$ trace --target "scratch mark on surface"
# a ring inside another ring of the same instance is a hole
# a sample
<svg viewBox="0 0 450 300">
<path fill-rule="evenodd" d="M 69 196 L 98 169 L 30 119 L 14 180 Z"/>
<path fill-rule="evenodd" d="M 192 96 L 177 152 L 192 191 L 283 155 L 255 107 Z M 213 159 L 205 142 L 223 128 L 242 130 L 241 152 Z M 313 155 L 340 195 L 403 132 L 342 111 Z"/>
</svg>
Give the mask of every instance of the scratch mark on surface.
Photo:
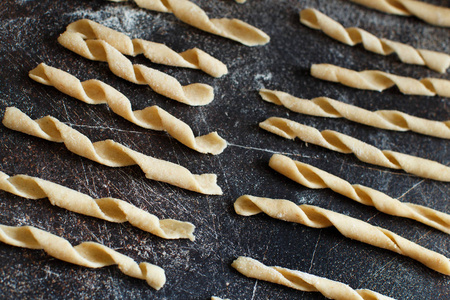
<svg viewBox="0 0 450 300">
<path fill-rule="evenodd" d="M 229 146 L 246 149 L 248 150 L 252 150 L 266 152 L 276 154 L 281 154 L 294 156 L 298 156 L 306 158 L 316 158 L 318 157 L 305 156 L 305 155 L 290 153 L 286 153 L 278 151 L 276 151 L 268 149 L 253 147 L 249 146 L 245 146 L 231 143 L 228 143 Z"/>
<path fill-rule="evenodd" d="M 317 239 L 313 253 L 311 258 L 310 265 L 308 272 L 309 274 L 312 271 L 314 259 L 315 259 L 315 254 L 320 241 L 322 230 L 320 230 L 319 233 L 318 239 Z"/>
<path fill-rule="evenodd" d="M 101 244 L 105 244 L 102 242 L 104 241 L 100 239 L 95 235 L 94 235 L 92 231 L 88 229 L 86 225 L 85 224 L 81 225 L 85 228 L 87 233 L 91 235 L 94 239 L 95 240 L 99 243 Z"/>
<path fill-rule="evenodd" d="M 253 289 L 252 296 L 251 300 L 254 300 L 256 295 L 257 286 L 258 282 L 258 278 L 255 282 Z"/>
<path fill-rule="evenodd" d="M 67 110 L 65 103 L 63 101 L 62 105 L 63 103 L 63 107 L 66 115 L 66 118 L 69 122 L 70 120 L 70 116 Z"/>
<path fill-rule="evenodd" d="M 114 131 L 120 132 L 137 134 L 142 135 L 160 135 L 156 133 L 158 132 L 156 131 L 145 131 L 143 132 L 131 130 L 126 130 L 115 128 L 105 126 L 95 125 L 85 125 L 75 124 L 68 122 L 63 122 L 64 124 L 69 126 L 72 127 L 76 127 L 92 129 L 100 129 Z"/>
<path fill-rule="evenodd" d="M 407 194 L 413 190 L 419 185 L 425 181 L 423 180 L 420 181 L 414 185 L 400 196 L 396 199 L 400 199 L 402 198 Z"/>
<path fill-rule="evenodd" d="M 371 220 L 380 214 L 380 212 L 375 213 L 373 216 L 372 216 L 367 219 L 366 220 L 365 222 L 369 223 L 370 221 Z"/>
</svg>

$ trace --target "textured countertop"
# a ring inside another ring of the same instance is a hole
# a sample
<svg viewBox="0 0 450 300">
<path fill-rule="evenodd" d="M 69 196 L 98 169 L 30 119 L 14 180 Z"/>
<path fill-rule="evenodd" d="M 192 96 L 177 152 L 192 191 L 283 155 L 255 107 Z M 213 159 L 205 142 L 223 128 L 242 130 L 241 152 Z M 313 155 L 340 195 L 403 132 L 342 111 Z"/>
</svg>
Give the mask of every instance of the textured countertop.
<svg viewBox="0 0 450 300">
<path fill-rule="evenodd" d="M 361 46 L 349 47 L 301 24 L 298 14 L 301 9 L 312 6 L 348 27 L 357 26 L 375 34 L 422 48 L 450 53 L 449 29 L 431 26 L 417 19 L 384 14 L 344 0 L 249 0 L 243 5 L 231 0 L 194 0 L 212 17 L 240 18 L 271 35 L 270 44 L 258 47 L 249 47 L 193 28 L 177 20 L 173 15 L 144 10 L 131 3 L 114 3 L 100 0 L 56 1 L 11 0 L 0 2 L 0 117 L 8 106 L 16 106 L 34 119 L 50 114 L 96 141 L 110 138 L 140 152 L 183 165 L 194 173 L 216 173 L 224 196 L 206 196 L 147 179 L 138 167 L 110 168 L 72 154 L 64 146 L 10 130 L 0 125 L 0 170 L 10 175 L 25 174 L 52 181 L 99 198 L 111 196 L 127 201 L 162 218 L 173 218 L 194 223 L 196 240 L 164 240 L 135 228 L 128 223 L 116 224 L 76 214 L 51 205 L 47 199 L 28 200 L 0 191 L 0 223 L 8 225 L 32 225 L 66 238 L 74 245 L 87 241 L 99 242 L 129 256 L 138 262 L 146 261 L 159 265 L 166 270 L 167 284 L 159 291 L 152 290 L 144 281 L 127 277 L 114 266 L 95 270 L 73 265 L 53 259 L 43 251 L 18 248 L 0 243 L 0 298 L 126 298 L 159 299 L 208 299 L 213 295 L 234 299 L 324 299 L 319 293 L 306 293 L 269 283 L 246 278 L 229 266 L 238 255 L 250 256 L 265 263 L 307 272 L 349 284 L 352 288 L 367 288 L 397 299 L 450 299 L 450 279 L 406 257 L 344 238 L 335 228 L 317 229 L 272 219 L 264 215 L 249 217 L 238 216 L 233 209 L 234 200 L 244 194 L 287 199 L 300 203 L 312 204 L 361 219 L 390 230 L 450 258 L 450 240 L 447 234 L 413 221 L 389 216 L 352 201 L 329 190 L 312 190 L 299 185 L 270 169 L 267 164 L 272 154 L 279 153 L 326 170 L 351 182 L 372 187 L 404 201 L 428 206 L 449 213 L 450 184 L 420 178 L 398 171 L 362 163 L 355 156 L 336 153 L 298 140 L 289 141 L 260 129 L 258 123 L 272 116 L 286 117 L 320 129 L 332 129 L 355 137 L 380 148 L 398 151 L 438 161 L 446 165 L 450 163 L 449 141 L 412 133 L 381 130 L 339 119 L 328 119 L 297 114 L 261 100 L 258 94 L 260 88 L 281 90 L 305 99 L 326 96 L 372 110 L 395 109 L 417 116 L 437 120 L 450 120 L 449 98 L 402 95 L 396 87 L 380 92 L 357 90 L 311 77 L 308 71 L 312 63 L 330 63 L 357 70 L 377 69 L 414 78 L 433 77 L 449 79 L 448 73 L 440 74 L 420 66 L 402 64 L 395 55 L 384 57 L 365 51 Z M 190 107 L 159 95 L 146 86 L 138 86 L 114 76 L 105 63 L 87 60 L 60 46 L 56 40 L 68 24 L 81 18 L 88 18 L 137 38 L 164 43 L 178 52 L 197 46 L 229 65 L 229 74 L 216 80 L 200 71 L 151 64 L 142 56 L 132 58 L 132 62 L 145 64 L 174 76 L 184 85 L 196 82 L 207 83 L 214 87 L 215 100 L 205 107 Z M 196 136 L 216 131 L 229 142 L 224 152 L 216 156 L 200 154 L 182 145 L 165 133 L 140 128 L 115 115 L 106 105 L 91 106 L 69 97 L 52 87 L 44 86 L 30 79 L 27 73 L 41 62 L 66 71 L 83 80 L 96 78 L 114 86 L 131 99 L 133 110 L 156 104 L 190 125 Z M 427 0 L 426 2 L 449 7 L 449 0 Z"/>
</svg>

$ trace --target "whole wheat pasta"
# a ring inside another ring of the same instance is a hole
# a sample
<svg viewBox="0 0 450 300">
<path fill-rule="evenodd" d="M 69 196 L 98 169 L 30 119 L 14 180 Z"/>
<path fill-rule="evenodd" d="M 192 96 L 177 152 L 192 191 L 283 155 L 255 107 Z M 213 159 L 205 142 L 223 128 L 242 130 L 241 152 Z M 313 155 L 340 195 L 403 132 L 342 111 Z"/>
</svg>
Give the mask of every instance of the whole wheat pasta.
<svg viewBox="0 0 450 300">
<path fill-rule="evenodd" d="M 58 41 L 61 45 L 82 56 L 91 60 L 107 62 L 110 69 L 116 76 L 137 84 L 148 85 L 157 93 L 182 103 L 194 106 L 205 105 L 211 102 L 214 97 L 213 88 L 209 85 L 198 83 L 182 86 L 174 77 L 159 71 L 140 64 L 134 64 L 116 49 L 103 40 L 84 40 L 81 34 L 66 31 L 58 37 Z"/>
<path fill-rule="evenodd" d="M 380 110 L 372 112 L 358 107 L 325 97 L 318 97 L 310 100 L 298 98 L 284 92 L 265 89 L 261 89 L 259 92 L 263 100 L 279 105 L 282 105 L 294 112 L 316 116 L 336 118 L 345 118 L 352 121 L 366 125 L 389 130 L 402 131 L 406 131 L 410 130 L 422 134 L 441 138 L 450 139 L 450 121 L 441 122 L 415 117 L 396 110 Z"/>
<path fill-rule="evenodd" d="M 46 231 L 30 226 L 15 227 L 13 226 L 0 225 L 0 241 L 13 246 L 34 249 L 41 249 L 51 256 L 60 260 L 74 264 L 90 268 L 99 268 L 112 265 L 117 265 L 121 272 L 129 276 L 140 279 L 146 280 L 149 285 L 158 291 L 165 283 L 166 279 L 165 274 L 163 269 L 155 265 L 149 263 L 143 262 L 138 265 L 134 260 L 103 245 L 93 242 L 84 242 L 74 247 L 65 239 L 52 234 Z"/>
<path fill-rule="evenodd" d="M 420 177 L 443 181 L 450 182 L 450 167 L 446 166 L 434 161 L 389 150 L 382 150 L 347 135 L 331 130 L 318 131 L 317 129 L 287 119 L 275 117 L 272 117 L 259 124 L 261 128 L 288 139 L 295 139 L 296 137 L 307 143 L 318 145 L 334 151 L 347 154 L 352 153 L 360 160 L 367 163 L 394 169 L 401 169 L 409 173 Z"/>
<path fill-rule="evenodd" d="M 41 63 L 34 69 L 29 72 L 29 76 L 36 81 L 43 84 L 53 86 L 62 92 L 86 103 L 91 104 L 98 104 L 105 103 L 110 107 L 112 111 L 129 121 L 141 127 L 154 130 L 165 131 L 174 138 L 190 148 L 202 153 L 220 154 L 227 146 L 226 141 L 215 132 L 202 136 L 196 137 L 189 126 L 164 110 L 157 106 L 148 107 L 142 110 L 132 111 L 130 102 L 128 98 L 117 90 L 101 81 L 97 80 L 89 80 L 81 82 L 75 77 L 68 73 Z"/>
<path fill-rule="evenodd" d="M 359 289 L 355 290 L 346 284 L 303 272 L 284 268 L 276 266 L 269 267 L 256 260 L 249 257 L 240 256 L 232 263 L 232 267 L 242 274 L 248 277 L 266 281 L 286 286 L 298 290 L 308 292 L 319 292 L 327 298 L 331 299 L 346 300 L 393 300 L 393 298 L 388 297 L 367 289 Z"/>
<path fill-rule="evenodd" d="M 5 112 L 3 124 L 8 128 L 18 131 L 50 141 L 64 143 L 68 150 L 83 157 L 87 158 L 104 165 L 112 167 L 121 167 L 134 165 L 138 165 L 149 179 L 168 183 L 172 185 L 200 193 L 217 195 L 222 193 L 222 189 L 216 184 L 217 176 L 214 174 L 210 174 L 194 175 L 187 169 L 179 165 L 166 161 L 154 158 L 135 151 L 111 140 L 100 141 L 93 143 L 84 135 L 59 121 L 55 118 L 48 116 L 35 120 L 33 120 L 16 108 L 8 107 Z"/>
<path fill-rule="evenodd" d="M 269 166 L 273 169 L 294 181 L 307 187 L 314 189 L 318 189 L 329 188 L 336 192 L 360 203 L 366 205 L 373 206 L 378 210 L 387 214 L 412 219 L 442 231 L 450 235 L 450 215 L 427 207 L 410 203 L 404 203 L 381 192 L 371 188 L 357 184 L 351 184 L 345 180 L 308 164 L 293 160 L 283 155 L 278 154 L 274 154 L 269 161 Z"/>
<path fill-rule="evenodd" d="M 385 229 L 371 225 L 365 222 L 351 217 L 314 206 L 304 204 L 298 206 L 293 202 L 281 199 L 272 199 L 245 195 L 238 198 L 234 205 L 235 210 L 237 214 L 245 216 L 251 216 L 263 212 L 273 218 L 285 221 L 298 223 L 315 228 L 320 228 L 335 227 L 340 233 L 346 237 L 381 248 L 386 249 L 411 258 L 438 272 L 446 275 L 450 275 L 450 262 L 448 258 L 438 253 L 425 248 L 394 233 Z"/>
<path fill-rule="evenodd" d="M 349 0 L 351 1 L 377 10 L 391 14 L 406 16 L 414 16 L 426 22 L 437 26 L 450 27 L 450 9 L 445 7 L 438 6 L 423 2 L 412 0 Z"/>
<path fill-rule="evenodd" d="M 200 7 L 189 1 L 185 0 L 133 0 L 140 7 L 151 10 L 168 13 L 173 13 L 179 20 L 199 29 L 220 36 L 236 41 L 248 46 L 264 45 L 270 41 L 270 37 L 265 33 L 259 29 L 240 20 L 223 18 L 219 19 L 210 19 Z M 128 0 L 108 0 L 115 2 L 124 2 Z"/>
<path fill-rule="evenodd" d="M 220 77 L 228 72 L 227 66 L 217 59 L 197 48 L 190 49 L 181 53 L 176 52 L 165 45 L 141 39 L 131 39 L 126 35 L 95 22 L 87 19 L 81 19 L 68 25 L 66 31 L 78 34 L 85 40 L 90 39 L 98 39 L 103 40 L 123 54 L 128 55 L 135 56 L 143 53 L 149 60 L 155 63 L 187 68 L 200 69 L 211 76 Z"/>
<path fill-rule="evenodd" d="M 400 76 L 376 70 L 356 71 L 339 67 L 334 65 L 326 64 L 313 64 L 311 67 L 311 75 L 320 79 L 334 82 L 338 82 L 344 85 L 358 89 L 373 90 L 380 92 L 395 85 L 404 94 L 431 96 L 437 96 L 450 97 L 450 81 L 448 80 L 435 78 L 426 78 L 418 80 L 413 78 Z"/>
<path fill-rule="evenodd" d="M 450 65 L 450 56 L 444 53 L 422 49 L 417 49 L 405 44 L 381 38 L 381 39 L 362 29 L 354 27 L 349 28 L 345 28 L 339 23 L 320 12 L 314 9 L 305 9 L 300 12 L 300 22 L 311 28 L 321 30 L 329 36 L 345 44 L 352 46 L 362 43 L 365 49 L 378 54 L 385 55 L 396 53 L 401 61 L 408 64 L 424 65 L 431 69 L 444 74 L 446 70 Z"/>
<path fill-rule="evenodd" d="M 36 200 L 48 197 L 51 204 L 77 213 L 105 220 L 111 222 L 120 223 L 127 222 L 136 227 L 165 239 L 173 239 L 188 238 L 193 241 L 195 238 L 193 234 L 195 226 L 188 222 L 183 222 L 171 219 L 160 220 L 156 216 L 122 200 L 108 197 L 109 198 L 94 199 L 87 195 L 49 181 L 38 178 L 25 175 L 16 175 L 11 177 L 0 171 L 0 189 L 24 198 Z"/>
</svg>

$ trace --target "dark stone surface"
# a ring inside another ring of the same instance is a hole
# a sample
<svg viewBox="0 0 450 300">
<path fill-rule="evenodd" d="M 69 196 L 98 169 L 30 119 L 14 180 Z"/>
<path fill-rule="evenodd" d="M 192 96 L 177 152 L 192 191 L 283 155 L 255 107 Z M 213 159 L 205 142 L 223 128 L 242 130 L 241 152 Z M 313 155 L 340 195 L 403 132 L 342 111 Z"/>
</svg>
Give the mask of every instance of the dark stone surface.
<svg viewBox="0 0 450 300">
<path fill-rule="evenodd" d="M 140 262 L 145 260 L 166 269 L 167 285 L 157 293 L 144 282 L 125 276 L 115 267 L 93 270 L 58 261 L 39 250 L 30 250 L 0 244 L 0 298 L 84 298 L 207 299 L 213 295 L 235 299 L 324 299 L 319 293 L 305 293 L 243 277 L 229 266 L 238 255 L 250 256 L 270 265 L 278 265 L 311 273 L 347 283 L 354 288 L 367 288 L 398 299 L 449 299 L 450 279 L 406 257 L 344 238 L 334 229 L 316 229 L 271 219 L 267 216 L 243 217 L 236 215 L 232 206 L 236 198 L 243 194 L 282 198 L 316 205 L 362 219 L 395 232 L 426 247 L 450 257 L 448 235 L 415 222 L 385 215 L 327 190 L 311 190 L 298 185 L 271 170 L 267 163 L 273 153 L 280 152 L 333 173 L 350 181 L 373 187 L 405 201 L 429 206 L 449 213 L 449 183 L 424 180 L 404 173 L 362 163 L 353 156 L 341 154 L 299 141 L 286 140 L 259 129 L 258 123 L 271 116 L 287 117 L 321 129 L 333 129 L 353 136 L 384 149 L 390 149 L 432 159 L 448 165 L 450 161 L 449 141 L 415 134 L 380 130 L 338 119 L 324 119 L 292 113 L 283 108 L 261 101 L 257 91 L 263 87 L 282 90 L 304 98 L 327 96 L 370 109 L 397 109 L 413 115 L 439 120 L 449 120 L 449 98 L 402 95 L 395 87 L 382 93 L 357 90 L 312 78 L 308 71 L 312 63 L 331 63 L 358 70 L 377 69 L 418 78 L 430 76 L 449 79 L 448 74 L 439 74 L 423 67 L 401 64 L 395 56 L 383 57 L 366 51 L 361 47 L 348 47 L 300 24 L 297 15 L 302 8 L 315 7 L 347 26 L 359 26 L 379 36 L 409 43 L 414 46 L 450 53 L 449 29 L 433 27 L 416 19 L 388 15 L 342 0 L 249 0 L 242 6 L 231 0 L 197 1 L 211 17 L 237 17 L 262 29 L 273 38 L 267 46 L 250 48 L 190 27 L 178 21 L 173 15 L 146 11 L 131 3 L 114 3 L 99 0 L 53 1 L 10 0 L 0 2 L 0 116 L 8 106 L 16 106 L 34 118 L 51 115 L 81 131 L 94 141 L 111 138 L 146 154 L 178 163 L 197 173 L 217 173 L 224 196 L 205 196 L 146 179 L 138 167 L 113 169 L 74 155 L 63 146 L 9 130 L 1 125 L 0 170 L 10 174 L 27 174 L 56 182 L 96 197 L 116 196 L 163 218 L 174 218 L 193 222 L 196 226 L 196 242 L 163 240 L 126 224 L 114 224 L 69 212 L 50 205 L 47 199 L 31 201 L 0 191 L 0 223 L 10 225 L 32 225 L 64 237 L 75 245 L 83 241 L 98 241 Z M 145 86 L 138 86 L 117 78 L 108 69 L 107 64 L 86 60 L 58 45 L 56 39 L 69 23 L 83 17 L 89 18 L 133 36 L 164 43 L 178 51 L 199 47 L 225 62 L 231 73 L 217 80 L 199 71 L 153 65 L 141 57 L 132 58 L 133 62 L 146 64 L 173 75 L 184 84 L 203 82 L 214 86 L 216 97 L 209 106 L 189 107 L 158 95 Z M 82 80 L 98 78 L 114 86 L 130 98 L 135 110 L 156 104 L 190 124 L 197 135 L 217 130 L 229 143 L 228 148 L 219 156 L 202 155 L 183 146 L 164 133 L 145 130 L 117 117 L 105 105 L 91 106 L 70 98 L 51 87 L 41 85 L 28 78 L 27 72 L 42 62 L 68 71 Z M 449 0 L 426 0 L 439 5 L 450 7 Z"/>
</svg>

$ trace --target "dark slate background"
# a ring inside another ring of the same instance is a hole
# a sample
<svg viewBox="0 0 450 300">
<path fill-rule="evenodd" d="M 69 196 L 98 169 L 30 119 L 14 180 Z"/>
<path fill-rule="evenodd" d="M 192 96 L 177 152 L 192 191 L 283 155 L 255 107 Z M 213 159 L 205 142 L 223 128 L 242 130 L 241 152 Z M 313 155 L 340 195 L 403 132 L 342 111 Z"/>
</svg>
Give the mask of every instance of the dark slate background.
<svg viewBox="0 0 450 300">
<path fill-rule="evenodd" d="M 99 0 L 55 1 L 10 0 L 0 2 L 0 117 L 7 106 L 16 106 L 34 118 L 52 115 L 96 141 L 111 138 L 138 151 L 183 165 L 194 173 L 216 173 L 224 196 L 206 196 L 146 179 L 138 167 L 110 168 L 72 154 L 64 146 L 15 132 L 0 125 L 0 170 L 9 174 L 27 174 L 56 182 L 96 197 L 117 197 L 164 218 L 174 218 L 192 222 L 197 226 L 195 243 L 185 240 L 164 240 L 126 224 L 115 224 L 76 214 L 50 205 L 47 199 L 31 201 L 0 191 L 0 218 L 3 225 L 32 225 L 66 238 L 75 245 L 84 241 L 96 241 L 124 253 L 139 262 L 147 261 L 165 268 L 167 284 L 158 293 L 142 281 L 125 276 L 114 266 L 96 270 L 72 265 L 50 258 L 44 251 L 24 249 L 0 244 L 0 298 L 121 298 L 166 299 L 207 299 L 213 295 L 235 299 L 324 299 L 319 293 L 306 293 L 244 277 L 229 266 L 240 255 L 250 256 L 265 263 L 308 272 L 347 283 L 354 288 L 367 288 L 398 299 L 450 299 L 449 278 L 403 256 L 344 238 L 333 227 L 322 230 L 275 220 L 266 216 L 242 217 L 234 213 L 233 202 L 242 194 L 282 198 L 323 207 L 382 226 L 424 246 L 450 257 L 448 235 L 413 221 L 388 216 L 327 190 L 310 190 L 290 181 L 268 168 L 268 161 L 273 153 L 284 153 L 290 157 L 316 166 L 348 180 L 378 189 L 404 201 L 425 205 L 449 213 L 449 184 L 421 179 L 403 172 L 364 164 L 351 155 L 340 154 L 298 141 L 290 141 L 261 130 L 257 124 L 271 116 L 287 117 L 322 130 L 331 129 L 348 134 L 383 149 L 390 149 L 432 159 L 448 165 L 450 161 L 449 141 L 412 133 L 391 132 L 368 127 L 340 119 L 327 119 L 296 114 L 261 100 L 257 92 L 260 88 L 279 89 L 304 98 L 326 96 L 369 109 L 397 109 L 416 116 L 439 120 L 450 120 L 449 99 L 438 97 L 407 96 L 392 88 L 382 93 L 358 90 L 312 78 L 308 71 L 312 63 L 330 63 L 359 70 L 378 69 L 415 78 L 430 76 L 449 79 L 448 74 L 439 74 L 424 67 L 401 64 L 395 55 L 384 57 L 365 51 L 361 46 L 349 47 L 299 23 L 299 10 L 309 7 L 316 8 L 347 26 L 359 26 L 377 35 L 429 49 L 450 53 L 449 29 L 431 26 L 417 19 L 394 16 L 368 9 L 345 0 L 249 0 L 242 6 L 231 0 L 194 0 L 212 17 L 236 17 L 260 28 L 272 37 L 269 45 L 252 48 L 193 28 L 180 22 L 172 15 L 143 10 L 132 3 L 115 3 Z M 179 52 L 197 46 L 227 63 L 230 73 L 217 80 L 199 71 L 155 65 L 140 57 L 132 58 L 133 62 L 146 64 L 175 76 L 183 85 L 198 82 L 213 85 L 216 97 L 212 103 L 203 107 L 190 107 L 158 95 L 146 86 L 138 86 L 113 76 L 106 63 L 89 61 L 60 46 L 56 40 L 68 24 L 81 18 L 89 18 L 135 37 L 162 42 Z M 156 104 L 191 125 L 196 135 L 216 131 L 229 142 L 228 148 L 219 156 L 202 155 L 182 145 L 164 133 L 145 130 L 114 115 L 105 105 L 91 106 L 69 97 L 52 88 L 37 83 L 28 78 L 27 73 L 41 62 L 65 70 L 83 80 L 96 78 L 114 86 L 130 98 L 135 110 Z M 449 0 L 427 0 L 426 2 L 449 7 Z"/>
</svg>

